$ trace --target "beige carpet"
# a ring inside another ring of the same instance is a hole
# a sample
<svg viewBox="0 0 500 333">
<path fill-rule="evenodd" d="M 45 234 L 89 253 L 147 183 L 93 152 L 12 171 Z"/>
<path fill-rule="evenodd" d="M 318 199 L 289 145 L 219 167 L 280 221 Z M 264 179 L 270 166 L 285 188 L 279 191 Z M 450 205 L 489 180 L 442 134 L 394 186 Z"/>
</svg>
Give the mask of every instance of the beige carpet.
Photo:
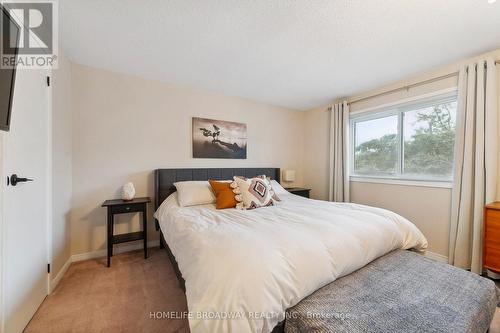
<svg viewBox="0 0 500 333">
<path fill-rule="evenodd" d="M 151 318 L 151 312 L 182 312 L 187 311 L 185 295 L 180 288 L 165 250 L 150 249 L 150 258 L 143 260 L 143 251 L 136 251 L 113 256 L 111 268 L 107 268 L 105 258 L 72 264 L 56 289 L 43 303 L 24 332 L 63 333 L 80 332 L 84 333 L 105 332 L 132 332 L 136 333 L 143 332 L 189 332 L 188 322 L 184 319 Z M 489 333 L 500 333 L 500 312 L 498 308 Z"/>
<path fill-rule="evenodd" d="M 188 323 L 186 319 L 150 318 L 150 312 L 167 312 L 171 311 L 182 312 L 187 310 L 185 295 L 178 286 L 175 275 L 165 250 L 151 249 L 149 258 L 144 260 L 142 250 L 116 255 L 112 259 L 112 267 L 106 268 L 106 258 L 81 262 L 72 264 L 56 289 L 43 303 L 24 332 L 62 333 L 79 332 L 85 333 L 102 332 L 189 332 Z"/>
</svg>

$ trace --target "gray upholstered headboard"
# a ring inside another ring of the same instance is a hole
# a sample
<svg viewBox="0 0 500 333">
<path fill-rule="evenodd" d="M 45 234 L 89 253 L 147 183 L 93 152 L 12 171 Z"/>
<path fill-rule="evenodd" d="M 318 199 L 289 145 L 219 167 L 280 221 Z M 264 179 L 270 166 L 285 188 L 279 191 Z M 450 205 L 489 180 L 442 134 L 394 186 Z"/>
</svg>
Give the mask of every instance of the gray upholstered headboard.
<svg viewBox="0 0 500 333">
<path fill-rule="evenodd" d="M 176 191 L 174 183 L 179 181 L 200 180 L 207 180 L 211 179 L 216 180 L 228 180 L 233 178 L 233 176 L 239 176 L 252 177 L 265 174 L 267 176 L 280 182 L 280 168 L 199 168 L 197 169 L 159 169 L 155 170 L 155 181 L 154 185 L 155 191 L 155 211 L 163 201 L 171 194 Z"/>
</svg>

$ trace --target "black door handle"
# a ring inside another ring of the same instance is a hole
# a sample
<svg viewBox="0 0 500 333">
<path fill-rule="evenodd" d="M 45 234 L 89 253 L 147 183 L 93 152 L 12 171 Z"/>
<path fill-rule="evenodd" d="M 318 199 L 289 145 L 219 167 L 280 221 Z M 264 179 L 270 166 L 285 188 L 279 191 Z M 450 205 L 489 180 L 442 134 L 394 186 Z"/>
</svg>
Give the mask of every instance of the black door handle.
<svg viewBox="0 0 500 333">
<path fill-rule="evenodd" d="M 32 179 L 19 177 L 15 174 L 14 174 L 10 176 L 11 177 L 7 179 L 7 183 L 9 186 L 9 181 L 12 186 L 16 186 L 18 183 L 23 182 L 29 182 L 34 180 Z"/>
</svg>

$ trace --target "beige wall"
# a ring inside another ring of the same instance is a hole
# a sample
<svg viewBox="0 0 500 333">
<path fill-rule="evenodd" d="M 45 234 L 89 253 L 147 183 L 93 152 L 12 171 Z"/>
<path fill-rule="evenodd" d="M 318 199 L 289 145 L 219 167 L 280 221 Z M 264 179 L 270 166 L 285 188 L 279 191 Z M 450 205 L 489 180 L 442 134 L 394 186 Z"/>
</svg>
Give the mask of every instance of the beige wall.
<svg viewBox="0 0 500 333">
<path fill-rule="evenodd" d="M 311 188 L 311 197 L 317 199 L 328 200 L 329 188 L 328 182 L 329 174 L 329 158 L 330 114 L 325 106 L 305 112 L 304 127 L 305 134 L 304 147 L 304 182 L 307 187 Z"/>
<path fill-rule="evenodd" d="M 73 191 L 71 221 L 71 250 L 74 255 L 105 248 L 106 220 L 106 210 L 100 207 L 104 200 L 119 197 L 121 185 L 129 181 L 134 182 L 138 196 L 153 196 L 153 184 L 152 171 L 157 168 L 182 167 L 250 167 L 255 166 L 289 168 L 297 171 L 297 185 L 302 183 L 303 120 L 304 113 L 257 103 L 241 99 L 219 95 L 77 65 L 72 65 L 73 143 Z M 191 120 L 192 116 L 198 116 L 246 123 L 248 130 L 248 160 L 192 159 L 191 154 Z M 136 215 L 132 224 L 127 217 L 118 217 L 116 225 L 116 233 L 134 231 L 140 226 Z M 150 239 L 158 239 L 150 216 L 149 233 Z"/>
<path fill-rule="evenodd" d="M 52 73 L 52 171 L 52 259 L 52 277 L 54 278 L 69 258 L 71 255 L 70 225 L 69 216 L 71 208 L 72 184 L 72 128 L 71 105 L 71 64 L 62 51 L 60 49 L 59 56 L 59 68 Z"/>
<path fill-rule="evenodd" d="M 419 227 L 429 240 L 429 250 L 444 256 L 448 255 L 448 241 L 451 195 L 450 189 L 355 182 L 351 182 L 352 191 L 351 200 L 358 203 L 382 207 L 395 211 L 409 219 Z M 305 185 L 312 188 L 312 197 L 319 199 L 328 199 L 328 174 L 329 128 L 330 116 L 326 106 L 307 111 L 305 118 L 304 167 L 304 175 Z M 375 108 L 382 105 L 404 99 L 429 93 L 456 86 L 458 78 L 448 78 L 448 79 L 377 98 L 367 100 L 363 102 L 352 104 L 351 112 Z M 465 60 L 431 71 L 349 98 L 351 100 L 368 96 L 456 71 L 464 64 L 486 56 L 490 56 L 496 59 L 500 59 L 500 49 L 480 56 Z M 499 85 L 499 104 L 500 102 L 500 83 Z M 499 199 L 500 199 L 500 192 L 496 191 Z M 500 81 L 500 69 L 498 68 Z M 500 177 L 498 187 L 500 189 Z"/>
</svg>

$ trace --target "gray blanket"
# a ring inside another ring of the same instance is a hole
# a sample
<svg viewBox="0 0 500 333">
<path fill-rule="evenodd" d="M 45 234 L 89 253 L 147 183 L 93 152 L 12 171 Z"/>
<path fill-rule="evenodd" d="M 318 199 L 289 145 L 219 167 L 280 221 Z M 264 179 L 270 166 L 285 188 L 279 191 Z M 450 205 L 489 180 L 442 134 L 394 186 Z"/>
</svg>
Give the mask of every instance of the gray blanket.
<svg viewBox="0 0 500 333">
<path fill-rule="evenodd" d="M 483 333 L 487 331 L 492 320 L 497 303 L 497 288 L 493 282 L 470 272 L 437 262 L 410 251 L 397 250 L 378 259 L 359 270 L 320 289 L 300 302 L 294 307 L 288 310 L 285 325 L 285 333 L 309 332 L 416 332 Z"/>
</svg>

